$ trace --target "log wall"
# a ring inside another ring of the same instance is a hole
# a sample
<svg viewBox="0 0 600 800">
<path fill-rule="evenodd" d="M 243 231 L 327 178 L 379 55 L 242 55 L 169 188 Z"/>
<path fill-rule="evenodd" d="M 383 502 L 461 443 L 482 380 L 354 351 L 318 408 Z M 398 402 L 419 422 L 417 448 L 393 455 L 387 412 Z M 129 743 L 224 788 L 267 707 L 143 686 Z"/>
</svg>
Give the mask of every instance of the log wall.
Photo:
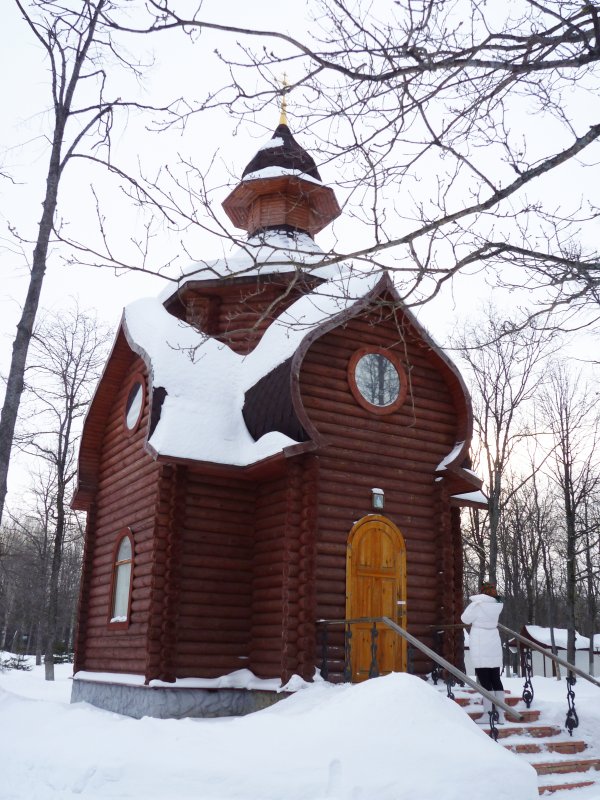
<svg viewBox="0 0 600 800">
<path fill-rule="evenodd" d="M 280 478 L 261 485 L 257 494 L 255 543 L 253 563 L 251 648 L 250 653 L 250 669 L 261 678 L 279 678 L 285 683 L 295 673 L 308 680 L 314 676 L 315 627 L 315 577 L 314 570 L 316 535 L 316 508 L 318 469 L 318 460 L 313 456 L 304 456 L 288 461 L 286 474 Z"/>
<path fill-rule="evenodd" d="M 299 275 L 292 273 L 243 280 L 227 286 L 226 291 L 192 285 L 184 287 L 180 295 L 167 306 L 170 312 L 208 334 L 224 341 L 236 352 L 246 354 L 252 351 L 271 322 L 296 300 L 321 281 L 309 275 Z"/>
<path fill-rule="evenodd" d="M 144 450 L 144 438 L 148 422 L 149 400 L 147 391 L 141 422 L 134 433 L 126 431 L 124 423 L 125 407 L 132 377 L 139 372 L 147 378 L 143 361 L 131 353 L 129 366 L 120 387 L 112 397 L 102 435 L 96 496 L 88 515 L 75 670 L 124 672 L 144 674 L 146 667 L 148 624 L 150 607 L 154 549 L 153 534 L 154 530 L 158 466 Z M 133 577 L 130 624 L 126 627 L 109 624 L 111 608 L 111 589 L 115 543 L 121 530 L 128 527 L 132 529 L 134 542 Z"/>
<path fill-rule="evenodd" d="M 216 677 L 249 666 L 252 607 L 252 566 L 256 486 L 252 483 L 231 479 L 208 477 L 189 467 L 185 479 L 185 486 L 179 489 L 184 507 L 179 529 L 181 549 L 177 586 L 177 638 L 173 657 L 175 677 Z"/>
<path fill-rule="evenodd" d="M 287 476 L 262 484 L 257 491 L 255 522 L 255 541 L 252 568 L 252 611 L 250 649 L 250 667 L 255 674 L 262 678 L 280 677 L 284 667 L 284 651 L 289 652 L 290 642 L 288 634 L 283 632 L 284 617 L 289 618 L 289 582 L 284 586 L 284 560 L 289 564 L 290 544 L 285 534 L 290 518 L 297 515 L 296 503 L 290 495 Z"/>
<path fill-rule="evenodd" d="M 400 528 L 406 540 L 407 558 L 408 627 L 411 633 L 432 646 L 432 627 L 444 618 L 444 604 L 453 594 L 454 586 L 443 589 L 445 569 L 452 582 L 456 568 L 451 549 L 452 526 L 447 498 L 441 502 L 435 482 L 435 469 L 455 444 L 459 418 L 459 400 L 445 381 L 432 353 L 402 320 L 381 319 L 379 313 L 356 318 L 318 339 L 310 347 L 302 364 L 300 382 L 303 404 L 312 422 L 328 443 L 319 453 L 319 476 L 318 531 L 315 562 L 316 618 L 341 618 L 345 616 L 346 566 L 346 542 L 353 523 L 372 512 L 371 489 L 377 486 L 385 491 L 385 514 Z M 370 345 L 377 347 L 391 347 L 400 358 L 410 381 L 406 402 L 396 411 L 387 415 L 374 414 L 361 407 L 352 396 L 347 377 L 347 365 L 355 350 Z M 416 671 L 428 669 L 429 665 L 415 653 Z"/>
</svg>

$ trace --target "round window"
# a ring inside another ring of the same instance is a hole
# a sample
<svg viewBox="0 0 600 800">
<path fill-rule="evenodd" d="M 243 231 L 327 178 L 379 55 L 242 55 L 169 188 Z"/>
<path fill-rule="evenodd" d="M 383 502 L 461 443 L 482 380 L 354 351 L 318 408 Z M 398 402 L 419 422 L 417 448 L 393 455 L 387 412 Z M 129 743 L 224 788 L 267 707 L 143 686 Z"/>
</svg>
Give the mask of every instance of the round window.
<svg viewBox="0 0 600 800">
<path fill-rule="evenodd" d="M 406 397 L 407 383 L 404 371 L 397 357 L 394 353 L 379 349 L 361 349 L 355 353 L 350 361 L 348 378 L 353 395 L 359 404 L 373 413 L 384 414 L 390 413 L 400 406 Z"/>
<path fill-rule="evenodd" d="M 125 418 L 126 426 L 129 431 L 133 431 L 137 426 L 141 417 L 143 407 L 144 395 L 143 386 L 140 380 L 136 380 L 131 387 L 126 404 Z"/>
<path fill-rule="evenodd" d="M 394 365 L 387 357 L 377 353 L 370 353 L 361 357 L 355 366 L 355 378 L 357 387 L 364 399 L 368 402 L 379 407 L 383 407 L 393 404 L 398 397 L 400 390 L 400 381 L 398 373 Z"/>
</svg>

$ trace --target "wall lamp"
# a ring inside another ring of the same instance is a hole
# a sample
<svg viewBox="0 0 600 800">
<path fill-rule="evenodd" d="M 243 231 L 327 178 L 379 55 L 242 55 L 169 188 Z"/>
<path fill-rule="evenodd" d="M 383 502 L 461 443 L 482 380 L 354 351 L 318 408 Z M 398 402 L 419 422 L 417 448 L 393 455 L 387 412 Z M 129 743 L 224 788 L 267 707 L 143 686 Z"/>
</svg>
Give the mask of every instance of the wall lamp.
<svg viewBox="0 0 600 800">
<path fill-rule="evenodd" d="M 372 508 L 375 510 L 384 510 L 385 498 L 384 490 L 377 488 L 372 488 Z"/>
</svg>

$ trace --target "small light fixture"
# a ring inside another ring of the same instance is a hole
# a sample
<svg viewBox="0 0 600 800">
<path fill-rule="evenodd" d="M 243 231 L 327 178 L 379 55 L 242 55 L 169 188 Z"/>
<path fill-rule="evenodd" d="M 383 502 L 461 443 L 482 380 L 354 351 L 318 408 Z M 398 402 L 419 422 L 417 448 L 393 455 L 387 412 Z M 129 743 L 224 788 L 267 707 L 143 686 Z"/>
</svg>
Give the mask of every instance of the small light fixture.
<svg viewBox="0 0 600 800">
<path fill-rule="evenodd" d="M 385 499 L 384 491 L 379 488 L 372 488 L 372 508 L 375 510 L 383 510 L 384 506 Z"/>
</svg>

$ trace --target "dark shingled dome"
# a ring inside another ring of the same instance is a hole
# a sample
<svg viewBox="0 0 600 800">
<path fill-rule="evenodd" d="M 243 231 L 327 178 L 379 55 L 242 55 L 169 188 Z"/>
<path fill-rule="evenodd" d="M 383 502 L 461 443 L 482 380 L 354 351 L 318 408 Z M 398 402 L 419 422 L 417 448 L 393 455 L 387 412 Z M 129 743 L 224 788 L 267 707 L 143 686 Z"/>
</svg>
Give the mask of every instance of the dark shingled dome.
<svg viewBox="0 0 600 800">
<path fill-rule="evenodd" d="M 287 125 L 281 123 L 274 132 L 272 139 L 281 138 L 283 141 L 283 145 L 261 149 L 253 158 L 245 168 L 242 177 L 265 168 L 274 166 L 297 170 L 321 181 L 319 173 L 314 160 L 294 139 Z"/>
</svg>

